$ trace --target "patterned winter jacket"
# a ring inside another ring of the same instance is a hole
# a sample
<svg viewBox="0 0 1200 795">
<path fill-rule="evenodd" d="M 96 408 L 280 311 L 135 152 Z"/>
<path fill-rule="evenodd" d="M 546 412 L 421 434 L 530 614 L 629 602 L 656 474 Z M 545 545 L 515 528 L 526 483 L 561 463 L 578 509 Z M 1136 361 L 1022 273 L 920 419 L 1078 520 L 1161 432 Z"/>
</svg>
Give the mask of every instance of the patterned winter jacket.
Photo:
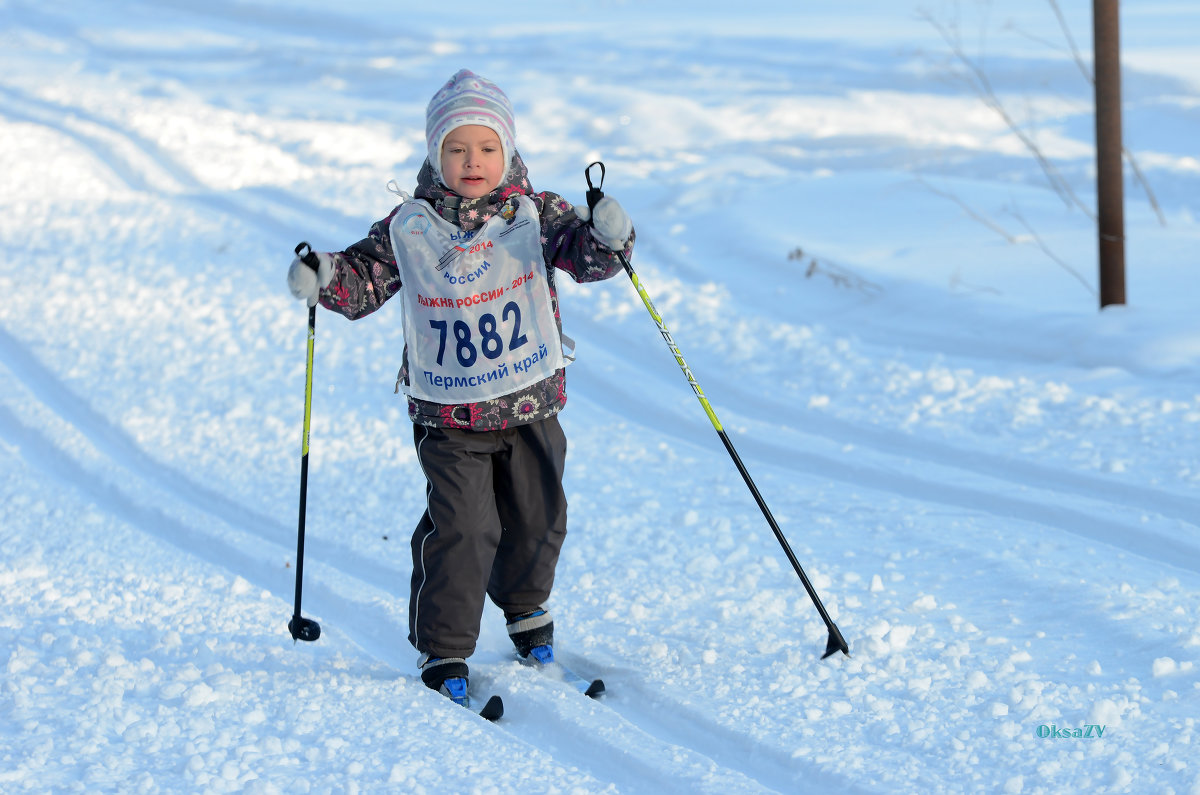
<svg viewBox="0 0 1200 795">
<path fill-rule="evenodd" d="M 505 181 L 488 196 L 473 200 L 460 198 L 435 179 L 427 160 L 420 171 L 415 198 L 427 201 L 441 216 L 467 231 L 476 229 L 501 210 L 505 202 L 519 193 L 533 198 L 541 219 L 541 238 L 554 314 L 561 334 L 561 321 L 554 278 L 556 269 L 567 272 L 577 283 L 609 279 L 623 268 L 616 253 L 597 243 L 568 200 L 552 192 L 533 193 L 527 177 L 527 168 L 516 152 Z M 354 321 L 372 313 L 400 291 L 401 281 L 389 233 L 393 213 L 372 225 L 367 237 L 346 250 L 330 254 L 335 265 L 332 280 L 320 293 L 320 304 Z M 545 419 L 558 413 L 566 403 L 565 372 L 559 368 L 554 375 L 515 393 L 476 403 L 446 405 L 408 397 L 409 417 L 415 423 L 431 426 L 490 431 Z M 397 384 L 408 384 L 407 347 L 405 349 Z M 624 250 L 627 257 L 631 256 L 634 239 L 632 235 Z"/>
</svg>

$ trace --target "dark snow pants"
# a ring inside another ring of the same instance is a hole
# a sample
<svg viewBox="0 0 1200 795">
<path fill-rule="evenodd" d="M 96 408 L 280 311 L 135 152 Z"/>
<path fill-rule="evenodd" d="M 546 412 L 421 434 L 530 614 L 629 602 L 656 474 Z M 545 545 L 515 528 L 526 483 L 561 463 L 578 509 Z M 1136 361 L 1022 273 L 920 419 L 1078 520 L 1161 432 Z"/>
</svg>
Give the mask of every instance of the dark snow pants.
<svg viewBox="0 0 1200 795">
<path fill-rule="evenodd" d="M 551 592 L 556 564 L 566 532 L 566 500 L 562 485 L 567 442 L 557 417 L 500 431 L 478 432 L 413 425 L 417 456 L 427 480 L 427 507 L 412 536 L 413 567 L 409 611 L 410 641 L 419 652 L 439 657 L 469 657 L 475 649 L 485 600 L 489 597 L 508 615 L 532 611 L 545 604 Z"/>
</svg>

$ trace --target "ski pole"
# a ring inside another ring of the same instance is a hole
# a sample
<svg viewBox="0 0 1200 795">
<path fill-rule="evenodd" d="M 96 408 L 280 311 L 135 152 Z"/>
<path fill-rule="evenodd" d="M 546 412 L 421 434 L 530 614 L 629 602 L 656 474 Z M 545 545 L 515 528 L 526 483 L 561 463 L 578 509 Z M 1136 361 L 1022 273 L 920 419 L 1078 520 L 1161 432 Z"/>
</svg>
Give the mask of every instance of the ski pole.
<svg viewBox="0 0 1200 795">
<path fill-rule="evenodd" d="M 301 612 L 308 469 L 309 439 L 311 412 L 312 380 L 316 309 L 315 304 L 308 309 L 306 378 L 301 465 L 295 593 L 294 615 L 287 625 L 293 640 L 316 641 L 320 636 L 320 626 L 315 620 L 303 618 Z M 319 269 L 319 260 L 307 242 L 301 242 L 295 249 L 296 255 L 315 272 Z"/>
<path fill-rule="evenodd" d="M 617 251 L 618 257 L 679 366 L 746 484 L 828 629 L 828 641 L 822 660 L 839 651 L 849 656 L 848 646 L 793 552 L 787 540 L 724 429 L 657 310 L 623 252 Z M 588 188 L 586 197 L 589 208 L 593 210 L 603 195 L 602 189 L 606 167 L 599 160 L 589 165 L 585 171 Z M 600 166 L 600 185 L 593 186 L 591 171 L 594 166 Z"/>
</svg>

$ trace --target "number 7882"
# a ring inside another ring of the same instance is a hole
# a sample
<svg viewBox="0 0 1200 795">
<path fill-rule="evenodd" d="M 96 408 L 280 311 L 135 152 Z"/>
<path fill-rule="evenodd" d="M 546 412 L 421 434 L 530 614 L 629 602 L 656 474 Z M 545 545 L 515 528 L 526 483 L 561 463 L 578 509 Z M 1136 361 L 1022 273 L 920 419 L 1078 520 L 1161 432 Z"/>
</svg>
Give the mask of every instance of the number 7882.
<svg viewBox="0 0 1200 795">
<path fill-rule="evenodd" d="M 479 342 L 476 346 L 470 325 L 464 320 L 455 320 L 451 326 L 446 320 L 429 320 L 430 327 L 439 332 L 439 346 L 436 360 L 439 367 L 443 364 L 451 327 L 456 341 L 455 350 L 456 357 L 461 367 L 468 368 L 474 365 L 481 351 L 487 360 L 497 359 L 505 351 L 505 341 L 500 332 L 501 322 L 507 327 L 511 318 L 511 329 L 507 344 L 508 351 L 518 349 L 528 342 L 527 336 L 521 332 L 521 313 L 517 302 L 510 301 L 503 307 L 500 322 L 493 313 L 483 313 L 478 320 Z"/>
</svg>

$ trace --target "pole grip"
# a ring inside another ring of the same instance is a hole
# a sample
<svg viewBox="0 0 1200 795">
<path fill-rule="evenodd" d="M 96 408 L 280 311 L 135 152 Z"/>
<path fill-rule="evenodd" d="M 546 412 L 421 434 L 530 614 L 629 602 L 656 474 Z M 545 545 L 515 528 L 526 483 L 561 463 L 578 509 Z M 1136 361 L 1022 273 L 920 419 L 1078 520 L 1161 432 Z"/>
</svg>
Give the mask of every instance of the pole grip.
<svg viewBox="0 0 1200 795">
<path fill-rule="evenodd" d="M 302 242 L 295 247 L 295 254 L 307 265 L 315 272 L 319 271 L 320 260 L 307 242 Z"/>
<path fill-rule="evenodd" d="M 593 210 L 595 207 L 604 196 L 602 188 L 606 171 L 603 162 L 599 161 L 595 161 L 588 166 L 585 170 L 585 176 L 588 186 L 588 190 L 586 194 L 586 199 L 589 210 Z M 591 170 L 598 165 L 600 169 L 600 179 L 599 184 L 594 186 L 592 181 Z"/>
</svg>

